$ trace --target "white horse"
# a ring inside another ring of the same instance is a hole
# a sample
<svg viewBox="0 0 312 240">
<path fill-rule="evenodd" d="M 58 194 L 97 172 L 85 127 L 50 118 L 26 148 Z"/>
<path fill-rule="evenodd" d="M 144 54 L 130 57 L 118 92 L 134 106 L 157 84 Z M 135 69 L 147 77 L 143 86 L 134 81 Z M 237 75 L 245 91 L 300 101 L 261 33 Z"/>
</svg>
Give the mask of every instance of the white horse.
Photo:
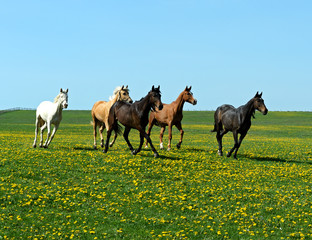
<svg viewBox="0 0 312 240">
<path fill-rule="evenodd" d="M 39 127 L 41 129 L 40 138 L 40 145 L 38 146 L 42 147 L 47 148 L 48 146 L 51 142 L 57 130 L 62 119 L 62 112 L 63 108 L 67 108 L 68 106 L 68 89 L 65 91 L 61 88 L 59 93 L 55 98 L 53 103 L 49 101 L 44 101 L 38 105 L 36 112 L 36 122 L 35 137 L 33 145 L 34 149 L 36 146 L 37 136 Z M 44 144 L 43 143 L 43 132 L 46 127 L 48 132 L 47 134 L 47 138 Z M 54 126 L 54 130 L 53 128 L 52 136 L 51 133 L 51 124 L 55 125 Z"/>
</svg>

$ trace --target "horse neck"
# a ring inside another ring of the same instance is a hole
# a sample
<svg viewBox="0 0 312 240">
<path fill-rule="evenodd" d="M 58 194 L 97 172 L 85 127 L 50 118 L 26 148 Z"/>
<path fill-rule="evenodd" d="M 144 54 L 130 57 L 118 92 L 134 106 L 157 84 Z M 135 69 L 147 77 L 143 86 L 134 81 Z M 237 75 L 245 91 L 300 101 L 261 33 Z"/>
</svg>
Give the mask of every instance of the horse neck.
<svg viewBox="0 0 312 240">
<path fill-rule="evenodd" d="M 137 105 L 138 105 L 140 110 L 142 111 L 142 115 L 148 115 L 149 112 L 151 108 L 151 104 L 149 100 L 149 95 L 146 95 L 143 99 L 139 101 Z"/>
<path fill-rule="evenodd" d="M 56 104 L 56 114 L 61 115 L 62 114 L 62 110 L 63 110 L 61 102 L 57 102 L 53 104 Z"/>
<path fill-rule="evenodd" d="M 113 99 L 109 101 L 111 104 L 112 106 L 116 101 L 117 103 L 118 95 L 119 93 L 117 93 Z"/>
<path fill-rule="evenodd" d="M 183 96 L 184 92 L 182 92 L 175 101 L 176 105 L 175 103 L 176 107 L 175 108 L 176 110 L 176 112 L 182 112 L 185 101 L 183 98 Z"/>
<path fill-rule="evenodd" d="M 246 104 L 242 106 L 243 113 L 242 120 L 243 118 L 243 122 L 245 122 L 245 120 L 250 120 L 254 113 L 255 112 L 254 103 L 253 99 L 252 99 L 246 103 Z"/>
</svg>

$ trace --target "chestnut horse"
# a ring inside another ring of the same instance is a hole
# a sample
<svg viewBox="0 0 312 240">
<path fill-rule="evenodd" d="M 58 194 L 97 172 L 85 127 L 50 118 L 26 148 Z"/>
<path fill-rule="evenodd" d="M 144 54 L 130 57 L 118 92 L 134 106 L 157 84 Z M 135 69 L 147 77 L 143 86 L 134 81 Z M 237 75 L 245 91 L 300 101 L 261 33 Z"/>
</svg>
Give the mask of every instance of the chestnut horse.
<svg viewBox="0 0 312 240">
<path fill-rule="evenodd" d="M 140 152 L 143 144 L 144 138 L 146 138 L 150 145 L 154 153 L 155 158 L 159 156 L 159 155 L 153 145 L 151 140 L 149 136 L 145 131 L 146 127 L 148 123 L 148 115 L 151 109 L 159 108 L 161 110 L 163 106 L 161 99 L 160 87 L 156 88 L 155 89 L 153 85 L 151 92 L 150 90 L 147 95 L 139 101 L 137 101 L 132 104 L 125 102 L 118 101 L 111 107 L 108 120 L 107 137 L 105 145 L 105 149 L 103 151 L 105 154 L 108 150 L 108 145 L 112 130 L 116 132 L 120 131 L 118 121 L 126 127 L 123 134 L 124 138 L 128 145 L 130 149 L 132 154 L 135 155 Z M 128 138 L 129 133 L 132 128 L 137 129 L 140 133 L 140 144 L 138 149 L 134 150 Z"/>
<path fill-rule="evenodd" d="M 228 152 L 227 157 L 230 157 L 235 149 L 234 158 L 237 159 L 237 152 L 239 148 L 251 125 L 251 117 L 254 118 L 255 110 L 260 111 L 263 115 L 267 114 L 268 110 L 266 107 L 262 98 L 262 93 L 260 94 L 257 92 L 255 96 L 246 104 L 236 108 L 231 105 L 226 104 L 221 106 L 216 109 L 214 116 L 214 120 L 215 120 L 213 132 L 217 132 L 216 136 L 219 146 L 218 153 L 221 157 L 223 155 L 222 150 L 222 138 L 228 131 L 232 131 L 235 143 L 233 148 Z M 238 134 L 240 134 L 240 137 L 238 141 Z"/>
<path fill-rule="evenodd" d="M 103 136 L 102 134 L 105 128 L 107 128 L 108 124 L 108 119 L 109 111 L 111 107 L 115 102 L 120 101 L 124 101 L 132 103 L 132 100 L 129 95 L 129 91 L 128 86 L 124 87 L 123 85 L 122 87 L 118 87 L 114 90 L 113 95 L 108 102 L 104 101 L 97 101 L 93 106 L 91 113 L 93 121 L 92 124 L 93 124 L 94 144 L 94 149 L 98 148 L 97 147 L 96 144 L 97 126 L 99 126 L 99 131 L 101 139 L 101 147 L 105 146 L 104 145 L 104 141 Z M 115 135 L 113 140 L 110 144 L 112 147 L 117 137 L 117 133 L 115 131 Z"/>
<path fill-rule="evenodd" d="M 150 135 L 152 128 L 154 124 L 161 127 L 160 136 L 160 149 L 163 149 L 163 137 L 166 126 L 168 126 L 169 132 L 168 151 L 171 150 L 172 128 L 172 126 L 176 126 L 180 132 L 181 135 L 179 143 L 177 145 L 178 150 L 181 147 L 184 131 L 183 131 L 181 122 L 183 117 L 183 112 L 182 114 L 184 103 L 187 102 L 196 105 L 197 101 L 193 96 L 191 91 L 191 87 L 186 87 L 185 90 L 180 93 L 177 99 L 170 104 L 163 104 L 163 109 L 154 111 L 151 112 L 149 118 L 149 124 L 147 134 Z M 147 148 L 147 141 L 145 146 Z"/>
</svg>

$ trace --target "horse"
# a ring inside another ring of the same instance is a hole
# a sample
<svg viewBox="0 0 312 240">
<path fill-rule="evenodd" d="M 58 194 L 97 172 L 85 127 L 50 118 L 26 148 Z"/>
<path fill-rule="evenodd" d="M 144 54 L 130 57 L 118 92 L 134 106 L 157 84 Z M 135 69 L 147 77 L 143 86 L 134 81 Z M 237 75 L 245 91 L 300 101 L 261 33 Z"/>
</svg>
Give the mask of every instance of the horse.
<svg viewBox="0 0 312 240">
<path fill-rule="evenodd" d="M 133 155 L 135 155 L 140 152 L 143 144 L 144 138 L 146 138 L 152 149 L 154 153 L 154 157 L 160 157 L 153 145 L 151 140 L 149 136 L 145 131 L 146 127 L 148 123 L 148 115 L 151 109 L 155 109 L 156 107 L 161 110 L 163 107 L 161 100 L 161 96 L 160 87 L 156 88 L 153 85 L 152 88 L 145 97 L 138 101 L 136 101 L 132 104 L 126 102 L 118 101 L 111 107 L 108 120 L 107 137 L 105 145 L 104 153 L 107 153 L 108 149 L 108 145 L 112 130 L 119 132 L 121 126 L 117 123 L 119 122 L 126 127 L 123 134 L 124 138 L 127 143 L 130 150 Z M 132 128 L 138 130 L 140 134 L 140 144 L 138 149 L 134 150 L 128 138 L 129 133 Z"/>
<path fill-rule="evenodd" d="M 124 85 L 121 87 L 116 87 L 113 93 L 113 96 L 109 97 L 110 101 L 106 102 L 107 101 L 97 101 L 93 106 L 91 111 L 93 128 L 94 142 L 93 148 L 95 149 L 97 148 L 96 143 L 97 130 L 97 126 L 99 126 L 99 131 L 101 139 L 101 147 L 103 148 L 104 144 L 104 140 L 102 134 L 105 128 L 107 129 L 108 123 L 108 119 L 109 111 L 111 107 L 115 102 L 120 101 L 125 101 L 131 103 L 133 102 L 129 95 L 129 93 L 128 84 L 125 88 Z M 110 144 L 110 147 L 112 147 L 117 137 L 117 133 L 115 131 L 115 135 L 113 140 Z"/>
<path fill-rule="evenodd" d="M 217 132 L 216 136 L 219 146 L 218 153 L 221 157 L 223 155 L 222 150 L 222 137 L 230 130 L 233 134 L 235 144 L 233 148 L 226 154 L 229 158 L 235 149 L 234 158 L 237 159 L 237 152 L 239 148 L 251 125 L 251 117 L 255 118 L 254 115 L 256 110 L 260 111 L 264 115 L 268 114 L 268 110 L 266 107 L 262 98 L 262 93 L 260 94 L 257 92 L 255 96 L 250 100 L 246 104 L 236 108 L 231 105 L 226 104 L 221 106 L 217 108 L 214 114 L 214 128 L 211 132 Z M 238 141 L 238 134 L 240 134 L 240 137 Z"/>
<path fill-rule="evenodd" d="M 40 103 L 36 110 L 36 120 L 35 137 L 33 145 L 34 149 L 36 146 L 37 136 L 39 128 L 41 129 L 40 136 L 40 147 L 48 148 L 49 145 L 54 137 L 55 134 L 57 130 L 62 119 L 62 110 L 67 108 L 68 106 L 68 89 L 65 91 L 61 88 L 59 93 L 55 98 L 53 103 L 49 101 L 44 101 Z M 47 138 L 44 144 L 43 143 L 43 136 L 42 136 L 45 129 L 46 127 L 47 129 Z M 51 136 L 51 124 L 53 124 L 54 128 Z"/>
<path fill-rule="evenodd" d="M 191 87 L 186 87 L 179 95 L 176 100 L 169 104 L 163 104 L 163 109 L 160 111 L 156 110 L 151 112 L 149 118 L 149 124 L 147 134 L 150 135 L 152 128 L 154 124 L 161 127 L 160 136 L 160 149 L 163 149 L 163 137 L 166 126 L 168 126 L 169 130 L 169 138 L 167 151 L 171 150 L 172 128 L 175 125 L 181 134 L 179 142 L 176 146 L 180 149 L 184 133 L 181 123 L 183 116 L 183 112 L 182 114 L 184 103 L 187 102 L 196 105 L 198 101 L 193 97 L 193 93 L 191 91 Z M 147 148 L 147 141 L 145 146 Z"/>
</svg>

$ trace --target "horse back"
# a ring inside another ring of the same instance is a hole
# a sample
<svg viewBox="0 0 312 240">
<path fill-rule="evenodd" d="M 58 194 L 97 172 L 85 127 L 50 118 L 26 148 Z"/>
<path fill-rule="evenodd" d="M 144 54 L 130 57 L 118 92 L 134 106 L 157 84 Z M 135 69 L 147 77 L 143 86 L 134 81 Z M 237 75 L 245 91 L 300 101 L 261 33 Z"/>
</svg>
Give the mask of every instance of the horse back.
<svg viewBox="0 0 312 240">
<path fill-rule="evenodd" d="M 40 119 L 44 121 L 45 122 L 49 121 L 54 124 L 55 123 L 59 123 L 62 119 L 62 111 L 58 111 L 58 105 L 49 101 L 42 101 L 37 108 L 36 113 L 37 120 L 38 119 Z"/>
<path fill-rule="evenodd" d="M 92 117 L 97 119 L 98 120 L 102 122 L 108 118 L 109 110 L 112 104 L 110 106 L 109 102 L 103 101 L 97 101 L 93 106 L 91 112 Z"/>
</svg>

